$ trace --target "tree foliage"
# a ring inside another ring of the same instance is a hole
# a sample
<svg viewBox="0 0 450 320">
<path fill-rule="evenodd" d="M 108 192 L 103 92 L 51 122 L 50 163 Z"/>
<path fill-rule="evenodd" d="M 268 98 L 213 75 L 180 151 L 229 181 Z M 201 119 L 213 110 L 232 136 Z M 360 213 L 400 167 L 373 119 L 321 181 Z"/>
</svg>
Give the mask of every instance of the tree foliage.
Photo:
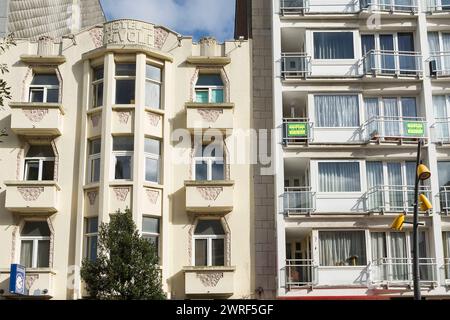
<svg viewBox="0 0 450 320">
<path fill-rule="evenodd" d="M 10 99 L 11 99 L 11 89 L 3 78 L 0 78 L 0 107 L 4 106 L 4 104 L 5 100 Z M 0 55 L 1 55 L 11 46 L 16 44 L 15 42 L 12 34 L 10 34 L 4 38 L 0 38 Z M 8 72 L 9 72 L 8 66 L 5 64 L 0 64 L 0 71 L 1 75 L 3 75 Z"/>
<path fill-rule="evenodd" d="M 133 221 L 131 211 L 127 210 L 123 213 L 119 212 L 112 216 L 109 224 L 102 224 L 99 229 L 98 242 L 98 255 L 95 261 L 84 260 L 82 264 L 81 275 L 86 284 L 90 296 L 95 299 L 126 300 L 158 300 L 166 298 L 162 288 L 157 252 L 155 246 L 147 240 L 141 237 Z"/>
</svg>

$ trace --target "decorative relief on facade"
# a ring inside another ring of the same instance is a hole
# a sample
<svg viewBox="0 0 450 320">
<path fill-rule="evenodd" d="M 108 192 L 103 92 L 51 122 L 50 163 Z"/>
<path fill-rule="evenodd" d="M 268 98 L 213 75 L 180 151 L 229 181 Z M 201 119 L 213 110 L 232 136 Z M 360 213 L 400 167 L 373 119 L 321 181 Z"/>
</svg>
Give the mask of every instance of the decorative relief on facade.
<svg viewBox="0 0 450 320">
<path fill-rule="evenodd" d="M 105 23 L 103 30 L 104 34 L 103 39 L 103 44 L 108 45 L 108 44 L 129 45 L 143 45 L 151 47 L 155 47 L 155 34 L 154 25 L 144 22 L 133 20 L 122 19 Z"/>
<path fill-rule="evenodd" d="M 36 280 L 39 279 L 39 274 L 26 274 L 26 289 L 29 290 L 33 285 Z"/>
<path fill-rule="evenodd" d="M 158 200 L 160 192 L 156 190 L 147 189 L 146 192 L 147 196 L 149 200 L 152 204 L 156 204 Z"/>
<path fill-rule="evenodd" d="M 226 266 L 230 266 L 231 264 L 231 231 L 228 223 L 226 219 L 227 218 L 221 218 L 222 225 L 224 228 L 226 237 L 225 238 L 226 251 L 225 256 L 225 264 Z"/>
<path fill-rule="evenodd" d="M 38 40 L 38 45 L 37 54 L 40 56 L 49 56 L 53 55 L 54 44 L 54 40 L 52 37 L 43 35 L 45 36 L 40 36 Z"/>
<path fill-rule="evenodd" d="M 33 70 L 31 66 L 28 66 L 28 68 L 25 76 L 22 81 L 22 101 L 28 101 L 29 95 L 29 84 L 31 83 L 32 79 Z"/>
<path fill-rule="evenodd" d="M 210 273 L 197 273 L 197 277 L 202 283 L 204 287 L 216 287 L 219 281 L 223 278 L 224 274 L 221 272 L 212 272 L 214 273 L 208 272 Z"/>
<path fill-rule="evenodd" d="M 230 102 L 230 82 L 226 72 L 224 68 L 222 68 L 221 71 L 221 76 L 224 86 L 225 91 L 224 94 L 224 101 L 226 102 Z"/>
<path fill-rule="evenodd" d="M 211 200 L 215 201 L 220 194 L 221 193 L 223 192 L 223 187 L 197 187 L 198 192 L 200 193 L 203 198 L 203 199 L 212 201 Z"/>
<path fill-rule="evenodd" d="M 17 243 L 19 242 L 17 240 L 19 227 L 17 226 L 13 226 L 12 236 L 12 240 L 11 261 L 12 264 L 16 259 L 15 260 L 16 244 Z"/>
<path fill-rule="evenodd" d="M 92 115 L 91 116 L 92 127 L 95 128 L 99 125 L 100 118 L 101 118 L 100 114 L 97 113 Z"/>
<path fill-rule="evenodd" d="M 26 109 L 22 110 L 24 114 L 31 122 L 36 123 L 41 122 L 43 119 L 48 113 L 48 109 L 36 108 L 38 109 Z"/>
<path fill-rule="evenodd" d="M 190 86 L 191 87 L 190 94 L 190 101 L 195 101 L 194 96 L 195 98 L 195 86 L 198 79 L 199 73 L 199 69 L 196 69 L 192 78 L 191 77 Z"/>
<path fill-rule="evenodd" d="M 28 202 L 35 201 L 39 198 L 39 197 L 44 191 L 44 187 L 18 187 L 18 190 L 19 192 L 22 196 L 24 200 Z"/>
<path fill-rule="evenodd" d="M 124 202 L 127 198 L 128 194 L 129 194 L 130 190 L 129 188 L 115 188 L 113 189 L 117 200 L 120 201 Z"/>
<path fill-rule="evenodd" d="M 119 122 L 119 123 L 124 124 L 128 124 L 128 122 L 131 116 L 131 112 L 118 112 Z"/>
<path fill-rule="evenodd" d="M 215 123 L 221 114 L 223 114 L 223 110 L 211 109 L 197 109 L 197 111 L 205 121 L 212 123 Z"/>
<path fill-rule="evenodd" d="M 49 266 L 52 267 L 53 267 L 54 254 L 54 245 L 55 241 L 54 236 L 54 229 L 51 218 L 49 216 L 47 219 L 47 223 L 49 227 L 50 231 L 50 240 L 49 259 Z"/>
<path fill-rule="evenodd" d="M 162 28 L 155 28 L 155 47 L 161 50 L 166 41 L 168 37 L 169 33 L 168 31 Z"/>
<path fill-rule="evenodd" d="M 96 192 L 98 191 L 89 191 L 88 193 L 87 191 L 87 195 L 89 200 L 90 205 L 93 206 L 95 203 L 96 198 L 98 193 Z"/>
<path fill-rule="evenodd" d="M 98 48 L 102 46 L 103 44 L 103 29 L 101 28 L 94 28 L 89 31 L 89 33 L 90 35 L 93 43 L 96 48 Z"/>
<path fill-rule="evenodd" d="M 147 115 L 150 125 L 156 128 L 161 120 L 161 116 L 159 115 L 154 114 L 150 112 L 147 112 Z"/>
<path fill-rule="evenodd" d="M 55 140 L 51 140 L 51 144 L 52 148 L 53 151 L 55 156 L 54 169 L 54 180 L 57 181 L 58 181 L 59 177 L 59 154 L 58 150 L 56 146 Z"/>
<path fill-rule="evenodd" d="M 19 149 L 16 160 L 16 178 L 17 180 L 21 180 L 21 175 L 22 161 L 23 151 L 24 153 L 23 147 Z"/>
</svg>

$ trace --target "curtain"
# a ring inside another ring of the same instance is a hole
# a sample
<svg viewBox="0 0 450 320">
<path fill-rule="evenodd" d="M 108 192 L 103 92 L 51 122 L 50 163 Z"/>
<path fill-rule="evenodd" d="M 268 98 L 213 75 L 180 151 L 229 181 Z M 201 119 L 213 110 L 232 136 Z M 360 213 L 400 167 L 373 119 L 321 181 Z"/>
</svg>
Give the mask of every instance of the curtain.
<svg viewBox="0 0 450 320">
<path fill-rule="evenodd" d="M 362 52 L 363 56 L 365 55 L 370 51 L 375 49 L 375 39 L 374 35 L 361 35 Z M 369 55 L 371 56 L 367 56 L 366 61 L 364 65 L 364 71 L 367 72 L 371 71 L 376 68 L 375 61 L 375 57 L 377 57 L 373 54 Z M 366 0 L 369 1 L 371 0 Z"/>
<path fill-rule="evenodd" d="M 446 276 L 446 279 L 450 279 L 450 236 L 450 232 L 443 232 L 443 236 L 444 252 L 444 258 L 447 259 L 446 264 L 445 272 Z"/>
<path fill-rule="evenodd" d="M 398 137 L 400 134 L 399 111 L 396 98 L 383 98 L 384 114 L 384 131 L 385 137 Z"/>
<path fill-rule="evenodd" d="M 443 51 L 447 54 L 444 57 L 443 66 L 442 70 L 445 70 L 446 74 L 449 74 L 450 72 L 450 33 L 442 33 L 442 47 Z M 450 9 L 450 7 L 447 8 Z"/>
<path fill-rule="evenodd" d="M 446 97 L 442 95 L 437 96 L 433 96 L 433 103 L 435 119 L 437 121 L 435 129 L 436 135 L 439 140 L 448 141 L 449 139 L 449 132 L 448 117 L 447 112 Z"/>
<path fill-rule="evenodd" d="M 403 121 L 401 122 L 403 130 L 402 136 L 407 136 L 407 125 L 409 121 L 416 121 L 417 119 L 416 99 L 414 98 L 401 98 L 401 104 Z"/>
<path fill-rule="evenodd" d="M 319 231 L 320 253 L 320 266 L 332 266 L 359 265 L 359 266 L 367 264 L 366 258 L 365 237 L 364 231 Z"/>
<path fill-rule="evenodd" d="M 391 248 L 391 255 L 392 261 L 390 273 L 393 280 L 408 280 L 408 270 L 407 257 L 406 234 L 401 232 L 390 232 L 391 242 L 390 246 Z"/>
<path fill-rule="evenodd" d="M 319 183 L 321 192 L 357 192 L 361 191 L 360 180 L 360 172 L 359 163 L 355 162 L 321 162 L 318 164 L 319 170 Z"/>
<path fill-rule="evenodd" d="M 379 186 L 381 187 L 384 184 L 383 180 L 383 166 L 382 162 L 366 162 L 366 168 L 368 189 Z M 383 204 L 382 189 L 379 189 L 369 194 L 368 201 L 368 210 L 376 210 L 382 207 Z"/>
<path fill-rule="evenodd" d="M 437 32 L 428 32 L 428 42 L 430 53 L 431 54 L 435 54 L 435 53 L 440 51 L 439 38 L 439 33 Z"/>
<path fill-rule="evenodd" d="M 384 52 L 382 53 L 381 54 L 381 68 L 383 73 L 394 73 L 396 68 L 395 67 L 395 58 L 392 52 Z M 393 35 L 381 35 L 379 36 L 380 46 L 380 50 L 385 51 L 393 51 L 394 49 Z"/>
<path fill-rule="evenodd" d="M 438 174 L 440 191 L 442 192 L 440 199 L 441 203 L 440 202 L 441 209 L 442 211 L 446 211 L 450 210 L 450 162 L 448 161 L 438 161 Z"/>
<path fill-rule="evenodd" d="M 416 163 L 414 162 L 408 161 L 405 163 L 406 177 L 406 185 L 410 187 L 408 192 L 407 193 L 407 201 L 408 209 L 412 209 L 414 204 L 414 190 L 416 175 Z"/>
<path fill-rule="evenodd" d="M 388 209 L 397 211 L 398 210 L 403 210 L 403 187 L 402 189 L 403 183 L 401 165 L 400 163 L 390 162 L 387 165 L 388 176 L 389 192 L 389 201 L 387 201 L 387 205 Z"/>
<path fill-rule="evenodd" d="M 354 95 L 318 95 L 314 96 L 315 106 L 315 114 L 317 125 L 317 127 L 359 127 L 359 113 L 358 96 Z"/>
<path fill-rule="evenodd" d="M 314 32 L 314 55 L 315 59 L 354 59 L 353 32 Z"/>
<path fill-rule="evenodd" d="M 401 52 L 414 52 L 414 41 L 412 33 L 398 33 L 398 50 Z M 399 55 L 399 63 L 401 71 L 401 73 L 409 73 L 413 71 L 404 71 L 407 70 L 417 70 L 416 63 L 416 57 L 411 55 L 405 55 Z"/>
<path fill-rule="evenodd" d="M 378 102 L 378 98 L 366 98 L 364 99 L 365 111 L 366 121 L 368 121 L 367 132 L 369 138 L 371 138 L 375 136 L 380 135 L 380 126 L 379 128 L 380 122 L 376 118 L 380 116 L 380 112 Z"/>
<path fill-rule="evenodd" d="M 372 232 L 371 235 L 371 241 L 372 257 L 372 261 L 378 261 L 383 258 L 387 258 L 386 243 L 386 237 L 384 232 Z"/>
<path fill-rule="evenodd" d="M 24 267 L 28 268 L 32 267 L 32 260 L 33 244 L 33 240 L 22 240 L 21 243 L 20 262 Z"/>
</svg>

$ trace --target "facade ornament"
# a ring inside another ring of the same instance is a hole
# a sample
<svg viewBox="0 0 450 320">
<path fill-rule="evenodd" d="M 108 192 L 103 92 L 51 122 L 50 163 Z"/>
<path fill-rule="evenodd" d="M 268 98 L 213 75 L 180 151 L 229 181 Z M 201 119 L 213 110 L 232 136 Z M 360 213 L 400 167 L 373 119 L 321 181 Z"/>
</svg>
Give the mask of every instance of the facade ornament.
<svg viewBox="0 0 450 320">
<path fill-rule="evenodd" d="M 99 125 L 99 121 L 101 117 L 100 118 L 100 114 L 96 113 L 97 114 L 91 115 L 92 126 L 95 128 Z"/>
<path fill-rule="evenodd" d="M 204 287 L 216 287 L 219 281 L 223 278 L 224 274 L 221 272 L 211 272 L 207 273 L 197 273 L 197 277 L 202 283 Z"/>
<path fill-rule="evenodd" d="M 29 290 L 30 290 L 36 280 L 39 279 L 39 274 L 26 274 L 26 289 Z"/>
<path fill-rule="evenodd" d="M 95 47 L 98 48 L 102 46 L 103 44 L 103 28 L 94 28 L 89 31 L 90 36 Z"/>
<path fill-rule="evenodd" d="M 163 45 L 164 45 L 168 37 L 169 33 L 168 31 L 162 28 L 155 28 L 155 48 L 162 49 Z"/>
<path fill-rule="evenodd" d="M 37 123 L 42 121 L 44 117 L 48 114 L 48 109 L 36 108 L 38 109 L 24 109 L 23 112 L 26 117 L 32 122 Z"/>
<path fill-rule="evenodd" d="M 129 188 L 115 188 L 113 189 L 117 200 L 120 201 L 124 202 L 127 198 L 128 194 L 130 190 Z"/>
<path fill-rule="evenodd" d="M 154 127 L 157 127 L 161 119 L 161 116 L 154 114 L 150 112 L 147 112 L 147 114 L 149 121 L 150 125 Z"/>
<path fill-rule="evenodd" d="M 223 114 L 223 110 L 211 109 L 197 109 L 197 111 L 205 121 L 212 123 L 215 123 L 221 114 Z"/>
<path fill-rule="evenodd" d="M 18 187 L 18 190 L 19 192 L 22 196 L 24 200 L 29 202 L 32 201 L 36 201 L 39 197 L 44 191 L 44 187 Z"/>
<path fill-rule="evenodd" d="M 158 200 L 159 196 L 159 191 L 148 189 L 146 191 L 147 196 L 149 200 L 152 204 L 156 204 Z"/>
<path fill-rule="evenodd" d="M 97 195 L 97 191 L 91 191 L 87 193 L 89 200 L 90 205 L 92 206 L 96 203 L 95 202 Z"/>
<path fill-rule="evenodd" d="M 129 119 L 131 116 L 131 112 L 127 111 L 125 112 L 120 112 L 118 113 L 119 121 L 122 124 L 127 124 L 129 120 Z"/>
<path fill-rule="evenodd" d="M 213 200 L 215 201 L 220 194 L 221 193 L 223 192 L 223 187 L 197 187 L 198 192 L 200 193 L 204 200 Z"/>
</svg>

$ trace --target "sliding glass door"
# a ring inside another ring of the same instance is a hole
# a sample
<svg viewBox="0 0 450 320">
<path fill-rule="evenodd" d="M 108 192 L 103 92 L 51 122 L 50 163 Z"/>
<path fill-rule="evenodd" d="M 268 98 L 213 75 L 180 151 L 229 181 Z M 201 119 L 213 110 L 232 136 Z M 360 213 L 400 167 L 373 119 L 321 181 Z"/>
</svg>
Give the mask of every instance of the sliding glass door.
<svg viewBox="0 0 450 320">
<path fill-rule="evenodd" d="M 395 67 L 394 44 L 394 38 L 392 34 L 383 34 L 379 36 L 381 55 L 381 69 L 382 73 L 395 73 Z"/>
<path fill-rule="evenodd" d="M 447 99 L 449 98 L 443 95 L 433 96 L 433 106 L 436 124 L 435 122 L 435 128 L 436 137 L 439 142 L 449 142 L 450 140 L 449 121 L 448 117 L 447 104 Z"/>
<path fill-rule="evenodd" d="M 397 39 L 398 39 L 399 62 L 400 68 L 400 73 L 404 73 L 407 74 L 413 72 L 417 69 L 416 64 L 416 57 L 411 54 L 414 50 L 414 41 L 412 33 L 398 33 Z"/>
</svg>

